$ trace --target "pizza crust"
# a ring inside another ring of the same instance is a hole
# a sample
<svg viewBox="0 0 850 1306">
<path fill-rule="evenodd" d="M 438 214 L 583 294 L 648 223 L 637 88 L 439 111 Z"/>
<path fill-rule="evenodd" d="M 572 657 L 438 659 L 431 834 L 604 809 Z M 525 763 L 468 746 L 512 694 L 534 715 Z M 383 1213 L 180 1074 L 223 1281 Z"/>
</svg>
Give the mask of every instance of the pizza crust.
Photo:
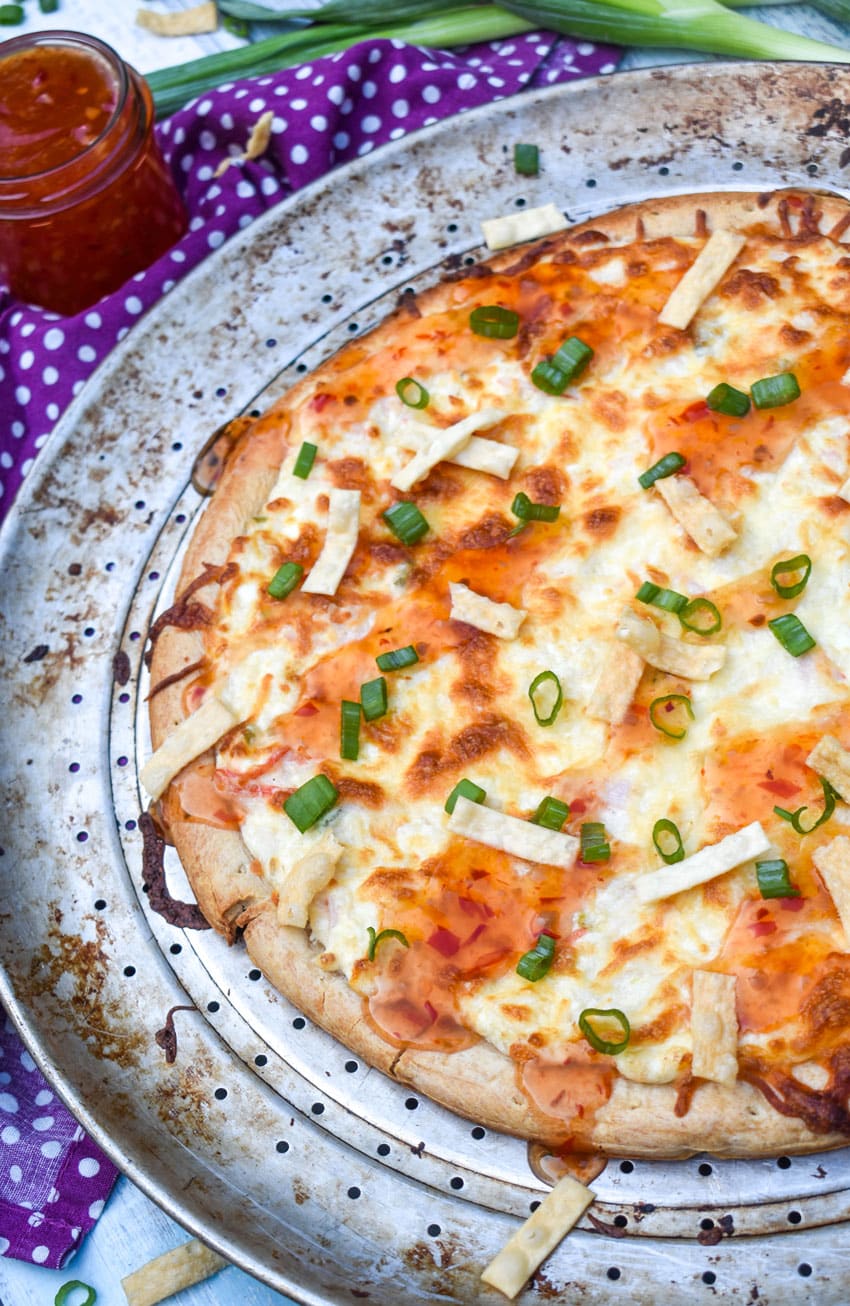
<svg viewBox="0 0 850 1306">
<path fill-rule="evenodd" d="M 396 1048 L 372 1028 L 364 1014 L 364 1003 L 339 973 L 329 972 L 316 964 L 320 952 L 303 930 L 280 925 L 269 892 L 237 833 L 186 820 L 172 825 L 171 834 L 204 915 L 231 942 L 240 928 L 250 957 L 282 993 L 310 1018 L 373 1066 L 479 1124 L 555 1146 L 564 1141 L 565 1123 L 540 1112 L 519 1089 L 513 1062 L 485 1042 L 451 1054 Z M 847 1144 L 843 1133 L 816 1133 L 800 1119 L 777 1112 L 754 1086 L 740 1079 L 731 1086 L 698 1082 L 686 1113 L 676 1115 L 677 1091 L 671 1084 L 640 1084 L 616 1076 L 609 1101 L 597 1110 L 587 1146 L 615 1156 L 682 1157 L 705 1151 L 721 1157 L 749 1157 L 812 1151 Z M 787 205 L 789 192 L 769 195 L 725 193 L 672 197 L 629 206 L 546 239 L 540 246 L 557 251 L 598 237 L 612 241 L 698 234 L 721 228 L 792 234 L 813 223 L 815 212 L 824 235 L 834 226 L 844 241 L 849 208 L 838 196 L 817 195 L 801 209 Z M 232 457 L 188 547 L 178 587 L 177 596 L 209 565 L 221 564 L 247 519 L 264 503 L 287 451 L 287 424 L 279 415 L 281 406 L 299 402 L 349 366 L 363 342 L 352 342 L 326 363 L 318 375 L 301 380 L 271 414 L 258 421 Z M 201 634 L 167 627 L 155 643 L 151 684 L 181 672 L 202 657 Z M 151 702 L 151 734 L 156 747 L 185 715 L 185 686 L 192 678 L 165 688 Z M 644 663 L 620 644 L 612 643 L 612 673 L 622 686 L 624 660 L 633 659 L 637 677 Z M 417 298 L 424 312 L 449 302 L 451 284 L 441 283 Z M 525 252 L 523 247 L 502 252 L 488 263 L 494 271 L 515 267 Z M 215 587 L 212 583 L 197 596 L 213 606 Z M 392 332 L 395 316 L 377 330 Z"/>
</svg>

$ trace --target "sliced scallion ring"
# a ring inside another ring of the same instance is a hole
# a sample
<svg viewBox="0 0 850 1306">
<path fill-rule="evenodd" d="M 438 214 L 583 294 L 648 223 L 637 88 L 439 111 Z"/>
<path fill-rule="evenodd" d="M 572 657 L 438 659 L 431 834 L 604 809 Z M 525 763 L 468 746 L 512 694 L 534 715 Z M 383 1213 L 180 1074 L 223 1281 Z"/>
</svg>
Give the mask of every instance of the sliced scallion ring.
<svg viewBox="0 0 850 1306">
<path fill-rule="evenodd" d="M 344 760 L 357 760 L 359 753 L 359 739 L 361 716 L 361 704 L 342 699 L 341 704 L 340 733 L 340 757 Z"/>
<path fill-rule="evenodd" d="M 302 444 L 293 467 L 293 475 L 302 479 L 307 479 L 314 463 L 318 450 L 316 445 L 305 441 Z"/>
<path fill-rule="evenodd" d="M 267 593 L 274 599 L 281 600 L 294 590 L 302 578 L 304 569 L 302 565 L 292 562 L 285 562 L 277 571 L 267 586 Z"/>
<path fill-rule="evenodd" d="M 674 864 L 683 860 L 685 856 L 684 848 L 680 832 L 674 822 L 667 818 L 661 818 L 655 822 L 652 833 L 653 843 L 659 855 L 666 864 Z"/>
<path fill-rule="evenodd" d="M 731 416 L 744 417 L 750 410 L 750 398 L 743 392 L 738 390 L 724 382 L 717 385 L 709 392 L 705 401 L 709 409 Z"/>
<path fill-rule="evenodd" d="M 406 937 L 401 931 L 394 929 L 384 929 L 377 933 L 374 927 L 369 926 L 367 930 L 369 937 L 369 942 L 367 952 L 367 958 L 370 962 L 375 960 L 375 955 L 377 947 L 383 940 L 391 938 L 396 940 L 402 944 L 405 948 L 409 948 L 409 943 Z"/>
<path fill-rule="evenodd" d="M 397 381 L 395 387 L 396 392 L 402 403 L 411 408 L 419 410 L 426 408 L 430 400 L 429 391 L 413 377 L 405 377 Z"/>
<path fill-rule="evenodd" d="M 482 803 L 486 797 L 486 792 L 483 788 L 466 778 L 462 778 L 454 787 L 448 797 L 445 804 L 445 811 L 450 814 L 454 811 L 458 797 L 462 796 L 475 803 Z"/>
<path fill-rule="evenodd" d="M 522 143 L 514 145 L 514 164 L 515 170 L 518 174 L 528 176 L 536 176 L 539 172 L 539 148 L 536 144 Z"/>
<path fill-rule="evenodd" d="M 688 597 L 675 591 L 658 586 L 651 582 L 647 581 L 642 583 L 635 597 L 639 601 L 673 613 L 680 613 L 687 607 L 689 602 Z"/>
<path fill-rule="evenodd" d="M 690 699 L 686 695 L 674 693 L 658 697 L 650 703 L 649 712 L 650 720 L 654 727 L 671 739 L 679 740 L 686 736 L 688 728 L 688 717 L 691 722 L 695 719 Z"/>
<path fill-rule="evenodd" d="M 758 886 L 762 898 L 767 899 L 773 898 L 800 897 L 800 890 L 790 884 L 788 864 L 782 859 L 774 859 L 755 863 Z"/>
<path fill-rule="evenodd" d="M 383 676 L 361 684 L 360 697 L 360 703 L 364 719 L 368 721 L 376 720 L 386 714 L 388 706 L 387 685 Z"/>
<path fill-rule="evenodd" d="M 509 339 L 516 336 L 519 326 L 519 314 L 512 310 L 497 305 L 478 306 L 471 312 L 469 320 L 470 326 L 474 333 L 489 338 Z"/>
<path fill-rule="evenodd" d="M 320 773 L 301 786 L 285 800 L 283 806 L 286 813 L 302 834 L 306 832 L 333 807 L 338 797 L 338 792 L 334 785 L 325 775 Z"/>
<path fill-rule="evenodd" d="M 67 1282 L 60 1287 L 54 1299 L 54 1306 L 93 1306 L 97 1299 L 97 1292 L 93 1287 L 79 1280 L 73 1280 Z M 85 1299 L 76 1295 L 79 1291 L 86 1294 Z M 73 1303 L 69 1300 L 75 1296 Z"/>
<path fill-rule="evenodd" d="M 808 806 L 804 805 L 792 812 L 777 806 L 773 810 L 780 818 L 789 822 L 797 833 L 803 835 L 810 833 L 828 821 L 834 812 L 837 800 L 841 797 L 825 777 L 819 777 L 823 792 L 824 809 L 820 816 L 810 826 L 803 826 L 801 818 L 802 814 L 808 810 Z"/>
<path fill-rule="evenodd" d="M 787 598 L 796 597 L 806 586 L 810 577 L 812 568 L 812 560 L 808 555 L 802 554 L 786 560 L 779 561 L 772 567 L 770 579 L 772 586 L 780 597 Z M 781 580 L 782 576 L 789 577 L 802 573 L 798 579 L 788 584 Z"/>
<path fill-rule="evenodd" d="M 630 1024 L 624 1013 L 617 1009 L 596 1009 L 588 1008 L 581 1012 L 578 1022 L 580 1030 L 595 1051 L 608 1055 L 617 1055 L 626 1049 L 630 1039 Z M 592 1020 L 603 1023 L 603 1027 L 613 1022 L 620 1025 L 622 1037 L 619 1041 L 605 1040 L 593 1027 Z"/>
<path fill-rule="evenodd" d="M 516 971 L 523 978 L 531 982 L 537 982 L 547 974 L 553 963 L 555 952 L 555 939 L 549 934 L 541 933 L 538 938 L 536 946 L 522 955 L 517 962 Z"/>
<path fill-rule="evenodd" d="M 426 519 L 417 506 L 411 502 L 403 501 L 393 505 L 382 513 L 383 518 L 389 528 L 403 544 L 410 546 L 416 543 L 426 535 L 430 528 Z"/>
<path fill-rule="evenodd" d="M 665 455 L 644 472 L 638 476 L 638 481 L 642 488 L 649 489 L 657 480 L 664 479 L 676 473 L 686 465 L 686 459 L 680 453 L 673 451 Z"/>
<path fill-rule="evenodd" d="M 559 677 L 552 671 L 548 669 L 535 676 L 528 689 L 528 693 L 537 723 L 543 727 L 552 725 L 556 719 L 563 702 L 563 694 Z"/>
<path fill-rule="evenodd" d="M 570 816 L 570 807 L 561 800 L 549 795 L 544 798 L 539 805 L 535 814 L 531 819 L 533 823 L 537 824 L 549 829 L 560 831 Z"/>
<path fill-rule="evenodd" d="M 585 369 L 594 356 L 594 350 L 578 337 L 574 336 L 564 342 L 552 357 L 551 361 L 554 367 L 564 374 L 569 382 L 575 380 Z"/>
<path fill-rule="evenodd" d="M 521 491 L 515 495 L 511 508 L 512 513 L 519 518 L 521 522 L 536 521 L 551 523 L 559 519 L 561 509 L 559 505 L 552 505 L 532 502 L 528 495 Z"/>
<path fill-rule="evenodd" d="M 413 645 L 407 646 L 380 654 L 376 658 L 376 663 L 381 671 L 393 671 L 405 668 L 419 662 L 419 657 Z"/>
<path fill-rule="evenodd" d="M 786 651 L 794 657 L 798 657 L 816 646 L 816 642 L 796 615 L 792 613 L 788 613 L 770 620 L 768 625 L 774 635 Z"/>
<path fill-rule="evenodd" d="M 722 627 L 722 620 L 721 615 L 716 605 L 706 598 L 700 596 L 688 601 L 685 607 L 678 611 L 679 620 L 683 628 L 703 636 L 707 636 L 718 632 Z"/>
<path fill-rule="evenodd" d="M 790 372 L 785 372 L 780 374 L 760 379 L 751 386 L 751 395 L 754 406 L 761 410 L 785 405 L 797 399 L 801 392 L 796 376 Z"/>
<path fill-rule="evenodd" d="M 554 396 L 561 395 L 567 387 L 568 381 L 567 374 L 560 369 L 550 360 L 541 360 L 532 370 L 530 379 L 535 386 L 543 392 Z"/>
<path fill-rule="evenodd" d="M 610 860 L 610 846 L 607 839 L 604 824 L 600 822 L 589 822 L 582 824 L 580 831 L 580 858 L 582 862 L 593 863 Z"/>
</svg>

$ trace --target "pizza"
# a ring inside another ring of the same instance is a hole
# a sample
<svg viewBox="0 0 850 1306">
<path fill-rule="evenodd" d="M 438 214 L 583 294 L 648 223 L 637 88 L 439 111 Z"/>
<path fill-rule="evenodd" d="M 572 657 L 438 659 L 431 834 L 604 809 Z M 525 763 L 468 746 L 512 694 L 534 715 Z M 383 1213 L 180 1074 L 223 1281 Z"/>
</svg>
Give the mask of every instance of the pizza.
<svg viewBox="0 0 850 1306">
<path fill-rule="evenodd" d="M 176 846 L 207 922 L 231 941 L 238 938 L 280 992 L 369 1063 L 478 1123 L 567 1150 L 636 1156 L 765 1155 L 841 1145 L 850 1133 L 850 683 L 850 247 L 850 209 L 843 199 L 795 190 L 768 194 L 709 194 L 643 202 L 569 228 L 557 210 L 546 234 L 454 268 L 423 294 L 406 293 L 385 323 L 343 347 L 257 419 L 240 419 L 237 445 L 189 544 L 175 600 L 153 625 L 150 709 L 154 752 L 141 773 L 157 823 Z M 488 233 L 492 245 L 524 240 L 515 220 Z"/>
</svg>

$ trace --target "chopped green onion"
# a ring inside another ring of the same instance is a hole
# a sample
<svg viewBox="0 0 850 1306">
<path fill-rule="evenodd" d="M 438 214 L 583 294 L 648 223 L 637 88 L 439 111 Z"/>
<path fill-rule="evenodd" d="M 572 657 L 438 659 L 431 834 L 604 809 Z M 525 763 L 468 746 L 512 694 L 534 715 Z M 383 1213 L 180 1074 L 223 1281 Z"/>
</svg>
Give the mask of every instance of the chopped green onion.
<svg viewBox="0 0 850 1306">
<path fill-rule="evenodd" d="M 748 413 L 750 408 L 750 399 L 746 394 L 725 383 L 720 383 L 709 392 L 705 402 L 709 409 L 731 416 L 742 417 Z"/>
<path fill-rule="evenodd" d="M 570 815 L 570 808 L 566 803 L 552 796 L 546 796 L 539 805 L 535 814 L 531 819 L 533 823 L 537 824 L 549 829 L 560 831 Z"/>
<path fill-rule="evenodd" d="M 781 598 L 791 598 L 797 596 L 805 587 L 809 579 L 812 568 L 812 560 L 808 555 L 802 554 L 787 560 L 777 562 L 771 570 L 771 584 Z M 803 573 L 799 579 L 789 584 L 783 583 L 779 578 L 783 576 L 791 576 L 799 572 Z"/>
<path fill-rule="evenodd" d="M 409 645 L 404 647 L 381 654 L 376 657 L 376 663 L 381 671 L 395 671 L 412 665 L 420 661 L 414 645 Z"/>
<path fill-rule="evenodd" d="M 594 350 L 578 337 L 573 336 L 566 340 L 559 348 L 553 356 L 551 361 L 554 367 L 564 374 L 569 382 L 577 378 L 584 370 L 594 355 Z"/>
<path fill-rule="evenodd" d="M 226 31 L 235 36 L 240 38 L 247 39 L 250 35 L 250 27 L 247 21 L 226 14 L 222 16 L 222 26 Z"/>
<path fill-rule="evenodd" d="M 47 14 L 52 13 L 57 11 L 59 6 L 59 0 L 39 0 L 39 9 L 41 13 Z M 82 1303 L 81 1306 L 88 1306 L 88 1303 Z"/>
<path fill-rule="evenodd" d="M 11 3 L 0 5 L 0 25 L 9 26 L 18 25 L 23 23 L 25 17 L 23 8 L 18 4 Z"/>
<path fill-rule="evenodd" d="M 82 1291 L 86 1294 L 85 1298 L 77 1298 L 72 1306 L 93 1306 L 97 1299 L 97 1292 L 93 1287 L 79 1280 L 73 1280 L 67 1282 L 60 1287 L 54 1299 L 54 1306 L 67 1306 L 72 1295 Z M 51 12 L 49 9 L 42 12 Z"/>
<path fill-rule="evenodd" d="M 283 599 L 297 586 L 303 574 L 304 569 L 302 565 L 291 562 L 286 562 L 277 571 L 267 587 L 267 592 L 273 599 Z"/>
<path fill-rule="evenodd" d="M 519 314 L 514 311 L 495 305 L 489 306 L 480 306 L 471 311 L 469 322 L 471 329 L 477 334 L 485 337 L 492 338 L 508 339 L 516 336 L 519 325 Z"/>
<path fill-rule="evenodd" d="M 639 484 L 645 489 L 650 488 L 657 480 L 664 479 L 676 473 L 686 464 L 686 459 L 679 453 L 674 451 L 665 455 L 638 477 Z"/>
<path fill-rule="evenodd" d="M 771 898 L 800 897 L 800 890 L 791 885 L 789 878 L 789 869 L 786 862 L 782 859 L 775 859 L 755 863 L 758 885 L 762 898 L 767 899 Z"/>
<path fill-rule="evenodd" d="M 395 387 L 397 395 L 406 406 L 419 410 L 426 408 L 430 400 L 429 392 L 424 386 L 412 377 L 404 377 L 397 382 Z"/>
<path fill-rule="evenodd" d="M 827 780 L 823 777 L 819 777 L 823 793 L 824 808 L 819 818 L 807 827 L 803 827 L 801 819 L 802 813 L 808 810 L 808 806 L 802 806 L 792 812 L 777 806 L 773 807 L 774 813 L 790 823 L 795 832 L 802 835 L 810 833 L 830 819 L 834 812 L 837 800 L 840 796 Z"/>
<path fill-rule="evenodd" d="M 427 520 L 416 505 L 406 500 L 393 505 L 381 514 L 390 529 L 404 545 L 412 545 L 418 542 L 430 529 Z"/>
<path fill-rule="evenodd" d="M 567 375 L 550 360 L 542 360 L 532 370 L 530 378 L 533 384 L 543 392 L 554 396 L 561 395 L 567 387 L 568 381 Z"/>
<path fill-rule="evenodd" d="M 524 492 L 518 492 L 514 497 L 511 507 L 512 513 L 519 518 L 521 522 L 536 521 L 551 523 L 558 520 L 561 510 L 560 505 L 552 505 L 533 502 Z"/>
<path fill-rule="evenodd" d="M 522 955 L 517 962 L 516 971 L 521 977 L 531 982 L 537 982 L 547 974 L 553 963 L 555 952 L 555 939 L 549 934 L 541 933 L 538 938 L 536 946 Z"/>
<path fill-rule="evenodd" d="M 596 1051 L 608 1055 L 616 1055 L 624 1051 L 628 1045 L 631 1031 L 629 1022 L 624 1013 L 617 1009 L 592 1009 L 588 1008 L 581 1012 L 578 1022 L 581 1031 L 586 1039 Z M 606 1023 L 613 1021 L 620 1025 L 623 1037 L 618 1041 L 614 1042 L 603 1039 L 596 1031 L 591 1023 L 591 1017 Z"/>
<path fill-rule="evenodd" d="M 386 680 L 384 676 L 362 683 L 360 693 L 360 703 L 364 719 L 368 721 L 376 720 L 386 714 L 388 705 Z"/>
<path fill-rule="evenodd" d="M 357 760 L 359 753 L 359 738 L 361 715 L 361 704 L 347 700 L 341 700 L 340 746 L 340 757 L 344 760 Z"/>
<path fill-rule="evenodd" d="M 486 791 L 470 780 L 463 778 L 454 786 L 445 803 L 445 811 L 450 814 L 454 811 L 458 797 L 462 796 L 475 803 L 482 803 L 486 797 Z"/>
<path fill-rule="evenodd" d="M 652 833 L 653 843 L 660 857 L 668 864 L 674 864 L 683 860 L 685 856 L 684 848 L 680 833 L 676 824 L 667 818 L 662 818 L 655 822 Z M 673 840 L 672 847 L 669 840 Z"/>
<path fill-rule="evenodd" d="M 649 718 L 654 727 L 669 738 L 680 740 L 687 734 L 688 726 L 685 716 L 692 721 L 695 719 L 690 699 L 684 694 L 668 694 L 653 700 L 649 708 Z"/>
<path fill-rule="evenodd" d="M 592 863 L 610 860 L 610 846 L 607 840 L 604 824 L 600 822 L 589 822 L 581 825 L 580 836 L 581 847 L 580 856 L 581 862 Z"/>
<path fill-rule="evenodd" d="M 375 928 L 370 926 L 367 930 L 369 937 L 369 943 L 367 951 L 367 958 L 370 962 L 375 960 L 375 955 L 378 945 L 385 939 L 394 938 L 401 943 L 405 948 L 409 948 L 409 942 L 405 936 L 401 931 L 394 929 L 384 929 L 377 933 Z"/>
<path fill-rule="evenodd" d="M 514 149 L 514 164 L 515 170 L 519 175 L 534 176 L 539 174 L 539 147 L 534 144 L 515 144 Z"/>
<path fill-rule="evenodd" d="M 286 813 L 302 834 L 305 832 L 333 807 L 338 797 L 338 791 L 328 778 L 320 773 L 309 780 L 285 800 L 283 806 Z"/>
<path fill-rule="evenodd" d="M 783 648 L 793 656 L 797 657 L 815 647 L 816 642 L 796 615 L 791 613 L 769 620 L 768 625 L 778 641 L 782 644 Z"/>
<path fill-rule="evenodd" d="M 681 613 L 690 604 L 687 596 L 674 591 L 660 587 L 646 580 L 640 587 L 635 596 L 637 600 L 672 613 Z"/>
<path fill-rule="evenodd" d="M 751 387 L 751 394 L 753 403 L 756 408 L 761 410 L 785 405 L 797 399 L 801 392 L 796 376 L 790 372 L 786 372 L 758 380 Z"/>
<path fill-rule="evenodd" d="M 318 450 L 316 445 L 305 441 L 302 444 L 300 450 L 293 468 L 293 475 L 303 479 L 307 479 L 314 463 Z"/>
<path fill-rule="evenodd" d="M 721 629 L 722 625 L 721 615 L 716 605 L 709 600 L 700 596 L 689 601 L 684 608 L 678 612 L 680 622 L 684 629 L 705 636 L 716 633 Z"/>
<path fill-rule="evenodd" d="M 563 702 L 563 693 L 559 678 L 553 671 L 547 669 L 535 676 L 528 689 L 528 693 L 537 723 L 543 727 L 552 725 L 557 717 Z"/>
</svg>

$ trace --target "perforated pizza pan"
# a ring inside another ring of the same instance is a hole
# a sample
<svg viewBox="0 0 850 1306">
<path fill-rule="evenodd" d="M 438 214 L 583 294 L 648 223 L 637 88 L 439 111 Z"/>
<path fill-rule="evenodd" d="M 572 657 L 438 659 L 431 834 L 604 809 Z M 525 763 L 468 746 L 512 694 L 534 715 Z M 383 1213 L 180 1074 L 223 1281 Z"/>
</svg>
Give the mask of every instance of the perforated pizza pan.
<svg viewBox="0 0 850 1306">
<path fill-rule="evenodd" d="M 401 294 L 481 256 L 479 219 L 554 200 L 576 221 L 623 202 L 677 192 L 805 184 L 842 192 L 849 72 L 831 67 L 714 64 L 644 71 L 525 95 L 421 132 L 336 172 L 257 221 L 173 290 L 101 367 L 53 434 L 3 531 L 0 660 L 5 692 L 0 755 L 4 808 L 0 993 L 40 1066 L 79 1117 L 124 1170 L 179 1221 L 249 1271 L 303 1303 L 502 1300 L 479 1282 L 480 1271 L 545 1190 L 528 1165 L 526 1146 L 455 1117 L 360 1063 L 271 990 L 239 945 L 229 950 L 211 931 L 178 930 L 152 911 L 142 888 L 137 765 L 148 749 L 142 648 L 152 615 L 169 602 L 182 548 L 202 503 L 189 484 L 193 461 L 211 431 L 228 418 L 261 406 L 351 337 L 379 322 Z M 850 1152 L 760 1161 L 612 1161 L 593 1185 L 600 1199 L 524 1294 L 587 1302 L 672 1303 L 705 1295 L 727 1301 L 847 1303 L 850 1278 L 842 1248 L 850 1206 Z M 517 178 L 511 150 L 517 140 L 536 140 L 544 163 L 539 178 Z M 155 1037 L 173 1006 L 178 1056 L 168 1065 Z M 189 895 L 178 864 L 167 863 L 170 890 L 178 899 Z"/>
</svg>

